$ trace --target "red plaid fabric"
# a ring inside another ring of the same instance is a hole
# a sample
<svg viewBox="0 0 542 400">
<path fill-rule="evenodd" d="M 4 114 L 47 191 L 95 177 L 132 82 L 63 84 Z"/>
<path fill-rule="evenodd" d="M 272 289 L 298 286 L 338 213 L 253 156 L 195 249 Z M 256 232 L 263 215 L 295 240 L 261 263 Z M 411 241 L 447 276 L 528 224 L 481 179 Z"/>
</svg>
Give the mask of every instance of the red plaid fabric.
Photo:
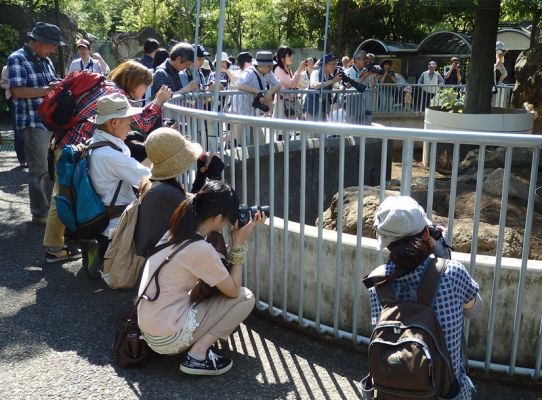
<svg viewBox="0 0 542 400">
<path fill-rule="evenodd" d="M 81 99 L 78 106 L 77 113 L 80 120 L 73 129 L 69 130 L 63 137 L 59 138 L 59 134 L 54 133 L 57 140 L 57 147 L 62 148 L 66 145 L 77 144 L 91 138 L 97 126 L 87 120 L 96 115 L 96 104 L 98 99 L 103 96 L 114 93 L 120 93 L 130 98 L 125 91 L 110 83 L 107 84 L 91 92 Z M 142 131 L 146 132 L 150 131 L 161 117 L 161 108 L 153 103 L 151 103 L 144 107 L 142 114 L 134 115 L 134 122 Z"/>
</svg>

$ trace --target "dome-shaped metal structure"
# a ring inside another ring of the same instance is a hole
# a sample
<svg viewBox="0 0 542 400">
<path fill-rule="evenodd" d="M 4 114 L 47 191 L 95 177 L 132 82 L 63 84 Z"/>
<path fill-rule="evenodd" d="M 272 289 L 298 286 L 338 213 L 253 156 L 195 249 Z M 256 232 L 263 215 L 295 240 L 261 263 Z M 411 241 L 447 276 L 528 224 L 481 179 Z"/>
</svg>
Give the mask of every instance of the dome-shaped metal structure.
<svg viewBox="0 0 542 400">
<path fill-rule="evenodd" d="M 470 56 L 472 48 L 472 40 L 470 36 L 460 33 L 445 31 L 440 31 L 429 35 L 418 45 L 418 53 L 421 55 L 443 55 Z"/>
</svg>

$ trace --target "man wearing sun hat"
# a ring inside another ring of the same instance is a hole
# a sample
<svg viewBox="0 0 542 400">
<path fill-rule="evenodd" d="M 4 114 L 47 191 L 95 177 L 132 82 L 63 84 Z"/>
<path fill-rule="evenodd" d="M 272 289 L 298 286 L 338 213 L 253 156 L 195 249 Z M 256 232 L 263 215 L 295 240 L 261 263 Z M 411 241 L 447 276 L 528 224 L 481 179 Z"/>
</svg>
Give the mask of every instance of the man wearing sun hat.
<svg viewBox="0 0 542 400">
<path fill-rule="evenodd" d="M 89 41 L 85 39 L 79 39 L 76 43 L 76 49 L 80 57 L 73 60 L 69 67 L 68 74 L 74 71 L 78 71 L 87 70 L 90 72 L 98 73 L 104 75 L 109 74 L 110 68 L 104 60 L 99 53 L 93 53 L 91 58 L 90 49 L 91 51 L 91 45 Z"/>
<path fill-rule="evenodd" d="M 260 51 L 252 61 L 253 66 L 245 70 L 242 74 L 237 85 L 237 89 L 250 93 L 258 97 L 261 103 L 271 108 L 273 96 L 280 90 L 280 83 L 276 78 L 272 72 L 272 68 L 274 64 L 272 52 L 268 51 Z M 256 109 L 252 107 L 254 96 L 243 96 L 238 105 L 239 109 L 235 111 L 241 114 L 250 115 L 261 115 L 260 109 Z"/>
<path fill-rule="evenodd" d="M 29 42 L 8 57 L 9 85 L 14 100 L 15 121 L 18 131 L 23 134 L 26 159 L 29 168 L 28 175 L 28 181 L 32 224 L 45 225 L 50 200 L 51 182 L 48 176 L 47 161 L 47 151 L 52 133 L 46 129 L 37 113 L 38 108 L 43 98 L 52 88 L 57 79 L 55 68 L 49 57 L 58 47 L 64 45 L 60 29 L 54 25 L 42 22 L 38 22 L 28 34 Z"/>
<path fill-rule="evenodd" d="M 124 142 L 131 130 L 130 126 L 134 116 L 142 112 L 142 108 L 132 107 L 124 95 L 117 93 L 113 93 L 97 100 L 97 115 L 91 119 L 97 126 L 90 143 L 107 141 L 114 147 L 106 146 L 91 150 L 89 158 L 89 174 L 94 188 L 105 205 L 110 205 L 116 196 L 115 206 L 126 206 L 136 199 L 133 187 L 138 187 L 142 178 L 150 176 L 150 169 L 140 163 L 130 156 L 130 151 Z M 105 254 L 112 229 L 117 226 L 120 214 L 112 216 L 108 226 L 97 239 L 101 258 Z"/>
</svg>

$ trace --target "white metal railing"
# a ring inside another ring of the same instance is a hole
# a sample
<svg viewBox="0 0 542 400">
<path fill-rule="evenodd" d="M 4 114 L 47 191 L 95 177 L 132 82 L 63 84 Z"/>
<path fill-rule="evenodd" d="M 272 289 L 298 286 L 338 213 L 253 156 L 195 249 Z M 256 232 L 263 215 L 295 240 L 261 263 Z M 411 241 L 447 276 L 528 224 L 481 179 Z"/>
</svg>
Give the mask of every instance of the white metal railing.
<svg viewBox="0 0 542 400">
<path fill-rule="evenodd" d="M 297 320 L 300 325 L 312 325 L 318 330 L 349 338 L 357 343 L 366 342 L 368 334 L 360 335 L 361 269 L 363 251 L 361 246 L 364 189 L 366 182 L 367 159 L 376 154 L 380 159 L 378 182 L 380 200 L 385 197 L 386 180 L 390 164 L 389 148 L 397 141 L 402 143 L 400 191 L 405 195 L 410 195 L 415 142 L 431 142 L 427 191 L 426 210 L 430 219 L 434 203 L 437 149 L 438 142 L 453 145 L 452 171 L 449 183 L 448 222 L 449 237 L 453 238 L 455 209 L 457 201 L 460 145 L 474 145 L 479 151 L 478 167 L 475 195 L 476 201 L 472 226 L 472 249 L 477 249 L 486 150 L 495 145 L 505 149 L 499 228 L 489 308 L 487 328 L 482 334 L 486 341 L 484 361 L 471 360 L 471 365 L 488 370 L 506 371 L 510 374 L 527 374 L 539 380 L 542 360 L 542 315 L 535 315 L 541 326 L 526 333 L 520 326 L 525 300 L 539 295 L 540 291 L 525 293 L 532 228 L 535 210 L 535 190 L 538 184 L 538 169 L 542 140 L 537 136 L 407 129 L 368 127 L 345 124 L 298 121 L 209 112 L 181 106 L 192 100 L 176 99 L 177 104 L 167 103 L 164 108 L 165 115 L 179 121 L 182 132 L 198 140 L 204 139 L 201 132 L 205 124 L 212 125 L 216 133 L 217 147 L 229 165 L 229 173 L 225 178 L 238 192 L 243 203 L 260 204 L 268 203 L 270 207 L 269 229 L 272 233 L 276 214 L 284 216 L 283 257 L 278 257 L 272 250 L 278 245 L 273 234 L 269 235 L 266 254 L 257 253 L 255 264 L 250 270 L 250 276 L 255 282 L 254 290 L 259 306 L 267 308 L 271 314 L 281 313 L 285 318 Z M 323 217 L 325 198 L 324 189 L 331 178 L 337 178 L 333 192 L 338 192 L 337 219 L 337 248 L 341 249 L 345 178 L 350 179 L 353 173 L 358 187 L 358 223 L 355 258 L 357 271 L 350 281 L 354 288 L 355 298 L 349 328 L 345 328 L 340 313 L 340 293 L 347 289 L 341 285 L 341 252 L 337 251 L 335 259 L 335 305 L 331 323 L 323 324 L 321 314 L 324 255 L 323 244 L 324 238 Z M 506 322 L 497 311 L 503 255 L 513 154 L 515 148 L 525 148 L 531 152 L 532 168 L 530 172 L 528 196 L 525 215 L 521 215 L 523 230 L 523 251 L 520 263 L 518 286 L 513 288 L 517 293 L 512 322 L 509 363 L 495 362 L 493 356 L 496 321 L 501 330 Z M 293 209 L 299 210 L 300 243 L 299 247 L 300 301 L 297 309 L 288 308 L 286 288 L 281 307 L 274 300 L 275 267 L 281 264 L 284 271 L 282 286 L 288 288 L 289 257 L 287 252 L 289 216 Z M 313 203 L 317 204 L 318 225 L 316 282 L 316 312 L 312 320 L 305 315 L 303 284 L 306 251 L 304 244 L 307 219 L 306 211 Z M 520 336 L 531 343 L 535 361 L 530 365 L 516 366 Z M 338 170 L 332 169 L 326 157 L 327 145 L 326 139 L 332 135 L 338 143 Z M 266 297 L 260 287 L 262 274 L 260 262 L 265 256 L 269 263 L 269 289 Z M 315 197 L 307 197 L 308 186 L 306 180 L 309 173 L 317 176 Z M 358 164 L 346 159 L 346 142 L 353 143 Z M 309 151 L 312 147 L 317 149 L 317 171 L 307 163 Z M 470 272 L 476 276 L 477 255 L 474 250 L 470 256 Z M 238 93 L 224 93 L 224 104 Z M 244 268 L 244 282 L 249 281 L 249 268 Z M 260 237 L 257 230 L 255 249 L 259 251 Z M 280 165 L 275 163 L 280 151 L 284 154 Z M 291 180 L 294 176 L 299 182 L 299 186 L 293 186 Z M 296 160 L 296 165 L 292 168 L 291 160 Z M 275 207 L 275 202 L 280 200 L 280 207 Z M 281 139 L 279 152 L 277 139 Z M 294 154 L 293 143 L 297 146 Z M 292 203 L 291 198 L 299 199 Z"/>
<path fill-rule="evenodd" d="M 375 93 L 372 106 L 374 111 L 380 113 L 396 113 L 403 114 L 423 112 L 428 105 L 438 105 L 436 95 L 441 89 L 454 88 L 460 93 L 466 93 L 466 85 L 428 85 L 401 83 L 393 84 L 384 84 L 378 83 L 375 88 Z M 492 107 L 508 108 L 510 106 L 511 94 L 513 89 L 513 85 L 497 85 L 497 93 L 493 95 L 492 102 Z"/>
<path fill-rule="evenodd" d="M 246 92 L 229 90 L 219 93 L 219 111 L 232 114 L 317 121 L 340 122 L 362 125 L 371 125 L 373 114 L 390 114 L 409 115 L 423 112 L 428 105 L 438 105 L 436 94 L 442 89 L 453 87 L 463 94 L 466 90 L 466 85 L 423 85 L 402 83 L 392 84 L 379 84 L 374 88 L 367 88 L 364 93 L 360 93 L 353 89 L 335 89 L 331 91 L 305 90 L 283 90 L 276 97 L 274 103 L 269 105 L 269 112 L 253 107 L 254 95 Z M 209 92 L 198 92 L 174 97 L 171 103 L 190 108 L 209 110 L 213 94 Z M 492 100 L 492 106 L 506 108 L 510 106 L 511 95 L 513 87 L 509 85 L 497 85 L 497 91 Z M 207 127 L 201 128 L 208 132 L 211 128 Z"/>
</svg>

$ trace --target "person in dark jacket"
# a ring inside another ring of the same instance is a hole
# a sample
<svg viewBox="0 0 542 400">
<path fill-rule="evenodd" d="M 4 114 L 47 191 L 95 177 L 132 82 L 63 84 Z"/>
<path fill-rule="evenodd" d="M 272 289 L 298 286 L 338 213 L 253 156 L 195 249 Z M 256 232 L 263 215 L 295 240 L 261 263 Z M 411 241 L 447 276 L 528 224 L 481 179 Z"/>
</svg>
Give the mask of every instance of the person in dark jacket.
<svg viewBox="0 0 542 400">
<path fill-rule="evenodd" d="M 140 192 L 142 196 L 134 238 L 136 254 L 146 257 L 166 232 L 168 230 L 170 218 L 177 207 L 186 197 L 186 192 L 181 183 L 183 176 L 196 162 L 197 166 L 196 176 L 191 188 L 191 192 L 196 193 L 206 182 L 207 177 L 220 179 L 224 165 L 218 157 L 203 152 L 201 146 L 188 140 L 175 129 L 163 127 L 155 130 L 146 138 L 145 147 L 149 159 L 153 164 L 151 170 L 151 178 L 145 180 L 140 186 Z"/>
</svg>

